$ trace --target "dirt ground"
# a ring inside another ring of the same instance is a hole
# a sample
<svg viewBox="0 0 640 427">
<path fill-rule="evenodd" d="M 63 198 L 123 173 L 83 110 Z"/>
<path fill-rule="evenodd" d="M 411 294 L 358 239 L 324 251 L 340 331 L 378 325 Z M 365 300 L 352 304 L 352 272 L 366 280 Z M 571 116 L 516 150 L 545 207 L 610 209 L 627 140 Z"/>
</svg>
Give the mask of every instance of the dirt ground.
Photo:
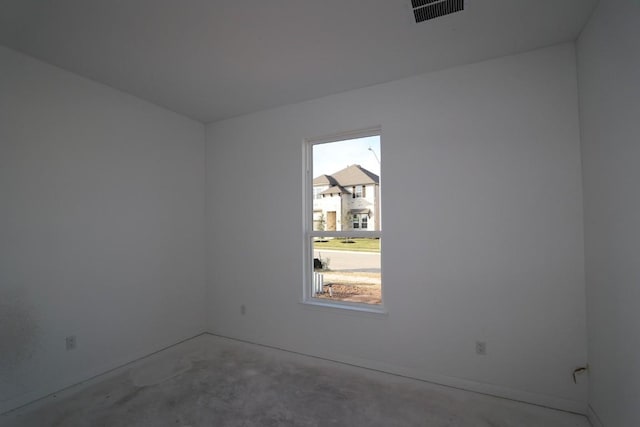
<svg viewBox="0 0 640 427">
<path fill-rule="evenodd" d="M 381 286 L 369 285 L 365 286 L 338 284 L 332 284 L 330 285 L 324 285 L 324 293 L 316 295 L 319 298 L 341 301 L 357 302 L 371 304 L 381 304 Z M 329 288 L 331 288 L 331 294 L 330 296 Z"/>
<path fill-rule="evenodd" d="M 324 272 L 324 282 L 323 293 L 317 295 L 318 298 L 329 299 L 339 301 L 357 302 L 371 304 L 381 304 L 381 282 L 380 273 L 352 272 Z"/>
</svg>

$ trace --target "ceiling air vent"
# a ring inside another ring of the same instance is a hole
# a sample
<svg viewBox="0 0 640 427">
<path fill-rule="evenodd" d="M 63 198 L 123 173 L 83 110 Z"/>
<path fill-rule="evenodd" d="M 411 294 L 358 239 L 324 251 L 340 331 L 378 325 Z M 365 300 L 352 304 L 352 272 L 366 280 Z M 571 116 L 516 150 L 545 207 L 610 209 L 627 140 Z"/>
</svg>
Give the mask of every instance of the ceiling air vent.
<svg viewBox="0 0 640 427">
<path fill-rule="evenodd" d="M 416 24 L 417 23 L 429 20 L 463 10 L 464 10 L 464 0 L 411 0 L 412 8 Z"/>
</svg>

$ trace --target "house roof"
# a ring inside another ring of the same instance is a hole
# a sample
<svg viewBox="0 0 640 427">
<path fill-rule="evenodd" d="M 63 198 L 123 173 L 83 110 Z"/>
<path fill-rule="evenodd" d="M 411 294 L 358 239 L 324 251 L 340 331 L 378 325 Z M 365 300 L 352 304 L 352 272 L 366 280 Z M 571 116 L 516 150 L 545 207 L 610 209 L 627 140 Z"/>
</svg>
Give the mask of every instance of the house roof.
<svg viewBox="0 0 640 427">
<path fill-rule="evenodd" d="M 365 209 L 351 209 L 349 212 L 353 214 L 366 214 L 370 215 L 371 214 L 371 210 L 367 208 L 363 208 Z"/>
<path fill-rule="evenodd" d="M 320 194 L 351 194 L 351 192 L 345 188 L 341 186 L 337 185 L 335 185 L 326 190 L 321 192 Z"/>
<path fill-rule="evenodd" d="M 339 185 L 345 187 L 357 185 L 374 184 L 379 184 L 379 176 L 359 165 L 351 165 L 330 175 L 321 175 L 313 180 L 313 185 Z M 333 184 L 329 184 L 332 180 Z"/>
<path fill-rule="evenodd" d="M 313 184 L 314 186 L 323 185 L 327 185 L 332 186 L 337 184 L 335 180 L 332 176 L 324 174 L 313 179 Z"/>
</svg>

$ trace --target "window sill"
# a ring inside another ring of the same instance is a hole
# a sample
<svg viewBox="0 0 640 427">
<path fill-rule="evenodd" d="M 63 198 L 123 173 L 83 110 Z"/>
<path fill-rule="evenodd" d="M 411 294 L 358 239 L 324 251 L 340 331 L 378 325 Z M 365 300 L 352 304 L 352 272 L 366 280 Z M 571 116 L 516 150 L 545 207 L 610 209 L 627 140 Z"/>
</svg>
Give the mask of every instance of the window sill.
<svg viewBox="0 0 640 427">
<path fill-rule="evenodd" d="M 361 313 L 366 315 L 383 316 L 387 316 L 388 312 L 384 306 L 358 303 L 354 303 L 335 301 L 320 300 L 316 298 L 308 298 L 300 301 L 301 304 L 314 308 L 322 309 L 328 309 L 332 311 L 337 311 L 345 313 Z"/>
</svg>

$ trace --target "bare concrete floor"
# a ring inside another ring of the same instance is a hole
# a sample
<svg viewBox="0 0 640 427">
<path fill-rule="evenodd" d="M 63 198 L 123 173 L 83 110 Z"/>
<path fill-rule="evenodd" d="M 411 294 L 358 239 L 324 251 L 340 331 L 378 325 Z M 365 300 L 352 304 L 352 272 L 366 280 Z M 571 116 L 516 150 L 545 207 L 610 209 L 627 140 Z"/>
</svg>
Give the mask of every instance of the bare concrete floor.
<svg viewBox="0 0 640 427">
<path fill-rule="evenodd" d="M 244 426 L 356 426 L 539 427 L 589 427 L 588 420 L 581 416 L 431 384 L 208 335 L 204 335 L 153 355 L 85 384 L 77 386 L 0 417 L 0 424 L 10 426 Z"/>
</svg>

